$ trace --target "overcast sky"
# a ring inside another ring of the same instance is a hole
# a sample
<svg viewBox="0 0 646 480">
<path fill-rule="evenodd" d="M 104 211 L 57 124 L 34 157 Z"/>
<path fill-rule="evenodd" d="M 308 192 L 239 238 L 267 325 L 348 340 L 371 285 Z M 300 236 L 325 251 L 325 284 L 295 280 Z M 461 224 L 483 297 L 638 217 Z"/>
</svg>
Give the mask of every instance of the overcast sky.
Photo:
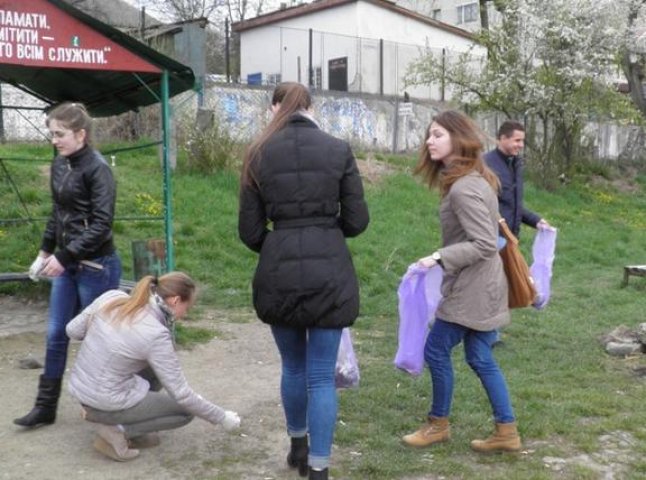
<svg viewBox="0 0 646 480">
<path fill-rule="evenodd" d="M 123 0 L 128 3 L 139 8 L 145 6 L 148 13 L 162 20 L 164 19 L 159 14 L 159 9 L 154 6 L 164 2 L 161 0 L 157 0 L 153 2 L 150 0 Z M 264 9 L 264 13 L 278 9 L 281 3 L 291 4 L 291 0 L 264 0 L 265 5 Z M 301 3 L 308 3 L 312 0 L 305 0 Z"/>
</svg>

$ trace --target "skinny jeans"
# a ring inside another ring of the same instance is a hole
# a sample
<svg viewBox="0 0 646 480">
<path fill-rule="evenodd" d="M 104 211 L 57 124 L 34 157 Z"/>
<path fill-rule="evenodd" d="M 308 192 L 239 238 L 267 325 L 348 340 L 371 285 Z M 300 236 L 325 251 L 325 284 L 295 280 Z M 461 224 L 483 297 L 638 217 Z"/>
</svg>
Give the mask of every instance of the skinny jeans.
<svg viewBox="0 0 646 480">
<path fill-rule="evenodd" d="M 312 468 L 323 469 L 329 466 L 338 408 L 335 380 L 335 368 L 342 329 L 338 328 L 327 329 L 323 328 L 296 328 L 277 326 L 272 326 L 271 330 L 280 354 L 282 363 L 281 386 L 281 395 L 289 437 L 303 437 L 309 433 L 309 450 L 308 463 Z"/>
<path fill-rule="evenodd" d="M 477 331 L 461 325 L 444 321 L 437 318 L 430 331 L 426 341 L 424 355 L 430 370 L 432 382 L 432 405 L 428 416 L 441 417 L 449 417 L 453 397 L 454 375 L 451 354 L 453 348 L 461 342 L 464 342 L 465 359 L 467 363 L 479 378 L 485 390 L 492 408 L 494 418 L 496 423 L 510 423 L 515 421 L 514 414 L 505 378 L 493 356 L 492 345 L 496 338 L 496 331 Z"/>
<path fill-rule="evenodd" d="M 69 338 L 66 333 L 66 326 L 73 318 L 102 294 L 108 290 L 118 288 L 121 275 L 121 261 L 116 252 L 108 255 L 90 260 L 102 268 L 97 268 L 79 263 L 67 267 L 61 275 L 53 278 L 50 296 L 44 377 L 50 379 L 62 379 L 65 369 L 69 342 Z"/>
</svg>

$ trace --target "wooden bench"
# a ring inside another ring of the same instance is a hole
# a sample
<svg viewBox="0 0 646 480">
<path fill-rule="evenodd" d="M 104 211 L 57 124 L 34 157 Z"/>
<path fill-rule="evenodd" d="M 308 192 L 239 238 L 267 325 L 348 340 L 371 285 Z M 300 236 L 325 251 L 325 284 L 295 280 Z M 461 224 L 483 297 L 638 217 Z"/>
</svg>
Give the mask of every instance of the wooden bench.
<svg viewBox="0 0 646 480">
<path fill-rule="evenodd" d="M 30 281 L 29 274 L 26 272 L 12 272 L 10 273 L 0 273 L 0 282 L 21 281 Z M 128 293 L 133 289 L 136 283 L 135 281 L 129 280 L 121 279 L 119 285 L 119 289 L 124 291 Z"/>
<path fill-rule="evenodd" d="M 631 266 L 625 266 L 624 269 L 623 283 L 621 284 L 624 286 L 628 284 L 629 277 L 632 275 L 635 276 L 646 277 L 646 265 L 635 265 Z"/>
</svg>

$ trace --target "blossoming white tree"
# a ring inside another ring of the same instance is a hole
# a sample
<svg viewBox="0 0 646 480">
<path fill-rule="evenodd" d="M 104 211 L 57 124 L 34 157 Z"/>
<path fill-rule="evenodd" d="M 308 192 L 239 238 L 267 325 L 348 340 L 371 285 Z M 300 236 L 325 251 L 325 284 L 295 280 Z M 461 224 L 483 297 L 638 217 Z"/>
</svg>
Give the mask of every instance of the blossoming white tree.
<svg viewBox="0 0 646 480">
<path fill-rule="evenodd" d="M 445 83 L 450 86 L 455 101 L 469 106 L 472 110 L 501 112 L 507 117 L 525 120 L 528 127 L 527 150 L 545 183 L 572 168 L 582 155 L 581 134 L 586 123 L 592 119 L 621 119 L 636 120 L 638 116 L 628 97 L 621 95 L 616 88 L 620 72 L 617 64 L 618 54 L 626 44 L 627 3 L 645 0 L 509 0 L 494 2 L 502 17 L 502 24 L 483 29 L 477 36 L 480 44 L 486 47 L 488 56 L 476 58 L 470 53 L 453 57 L 453 61 L 443 59 L 429 51 L 409 70 L 408 81 L 415 84 Z"/>
</svg>

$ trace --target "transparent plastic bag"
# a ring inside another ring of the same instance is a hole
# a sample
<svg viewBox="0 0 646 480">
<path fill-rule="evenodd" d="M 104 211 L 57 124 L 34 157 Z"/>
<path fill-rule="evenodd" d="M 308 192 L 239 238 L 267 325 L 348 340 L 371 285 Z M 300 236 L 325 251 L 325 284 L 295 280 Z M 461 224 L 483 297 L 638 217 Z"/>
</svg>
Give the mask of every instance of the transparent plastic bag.
<svg viewBox="0 0 646 480">
<path fill-rule="evenodd" d="M 335 371 L 335 384 L 337 388 L 355 388 L 359 386 L 360 375 L 358 363 L 354 351 L 351 338 L 350 329 L 346 327 L 343 329 L 339 346 Z"/>
<path fill-rule="evenodd" d="M 553 228 L 546 228 L 538 230 L 534 240 L 532 251 L 533 257 L 533 262 L 530 268 L 530 272 L 535 284 L 537 292 L 537 297 L 533 304 L 535 308 L 540 310 L 546 307 L 549 302 L 551 294 L 551 286 L 552 268 L 555 256 L 555 247 L 557 234 L 557 230 Z"/>
</svg>

